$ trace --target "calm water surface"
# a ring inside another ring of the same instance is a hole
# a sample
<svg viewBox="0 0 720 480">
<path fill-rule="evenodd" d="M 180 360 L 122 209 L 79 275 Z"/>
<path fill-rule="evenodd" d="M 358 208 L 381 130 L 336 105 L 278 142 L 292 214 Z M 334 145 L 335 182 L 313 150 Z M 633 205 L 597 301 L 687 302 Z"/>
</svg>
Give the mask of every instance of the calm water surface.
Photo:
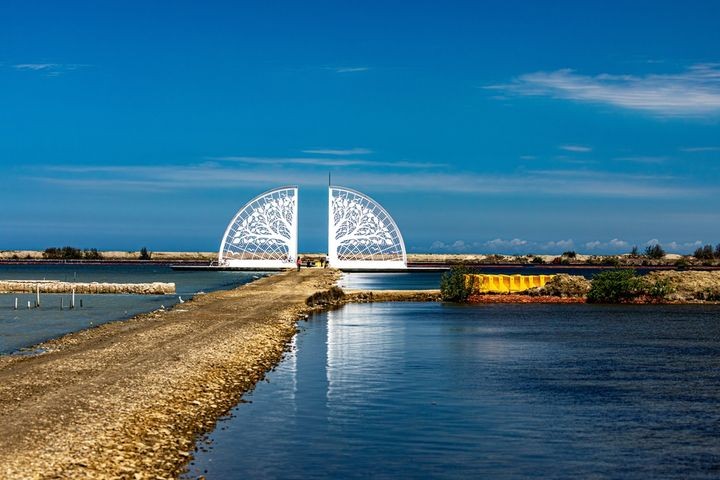
<svg viewBox="0 0 720 480">
<path fill-rule="evenodd" d="M 207 292 L 241 285 L 262 275 L 257 273 L 229 272 L 174 271 L 167 266 L 155 265 L 0 265 L 0 279 L 47 279 L 64 281 L 129 283 L 158 281 L 176 283 L 177 295 L 76 295 L 76 307 L 83 301 L 83 309 L 68 310 L 70 295 L 41 294 L 41 309 L 27 309 L 27 301 L 34 303 L 35 296 L 30 294 L 0 294 L 0 354 L 12 352 L 64 334 L 110 321 L 128 318 L 139 313 L 173 305 L 179 301 L 179 296 L 186 300 L 201 291 Z M 13 310 L 16 296 L 21 307 L 18 311 Z M 60 310 L 61 302 L 65 304 L 66 310 Z"/>
<path fill-rule="evenodd" d="M 342 288 L 351 289 L 397 289 L 401 290 L 424 289 L 435 289 L 439 288 L 442 271 L 434 272 L 392 273 L 347 273 L 343 275 L 339 283 Z M 574 267 L 531 265 L 505 266 L 484 265 L 471 268 L 475 273 L 512 275 L 517 274 L 532 275 L 565 273 L 589 278 L 605 270 L 598 268 L 586 268 Z M 650 269 L 636 269 L 639 274 L 646 274 Z"/>
<path fill-rule="evenodd" d="M 529 478 L 718 478 L 720 474 L 720 306 L 493 305 L 468 307 L 437 304 L 392 304 L 352 305 L 312 318 L 295 339 L 295 348 L 255 391 L 203 442 L 187 477 L 205 474 L 210 479 L 241 478 Z"/>
</svg>

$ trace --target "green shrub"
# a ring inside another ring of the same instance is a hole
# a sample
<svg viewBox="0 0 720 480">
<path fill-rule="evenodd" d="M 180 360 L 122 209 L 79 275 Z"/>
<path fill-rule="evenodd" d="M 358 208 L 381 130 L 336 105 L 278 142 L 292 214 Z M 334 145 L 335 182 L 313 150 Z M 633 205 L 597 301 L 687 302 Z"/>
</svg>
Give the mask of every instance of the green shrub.
<svg viewBox="0 0 720 480">
<path fill-rule="evenodd" d="M 45 249 L 43 253 L 43 257 L 49 259 L 83 259 L 83 250 L 69 246 L 64 247 L 60 248 L 53 247 Z"/>
<path fill-rule="evenodd" d="M 531 263 L 534 264 L 545 264 L 545 263 L 544 259 L 538 256 L 534 256 L 536 257 L 533 257 Z"/>
<path fill-rule="evenodd" d="M 610 270 L 599 273 L 592 278 L 592 284 L 587 296 L 588 303 L 621 303 L 631 300 L 644 293 L 643 282 L 641 278 L 636 274 L 634 270 L 624 269 L 626 270 Z"/>
<path fill-rule="evenodd" d="M 466 286 L 465 275 L 472 273 L 464 266 L 456 266 L 449 271 L 443 274 L 441 278 L 440 287 L 442 299 L 445 301 L 462 302 L 466 301 L 471 292 L 471 287 Z"/>
<path fill-rule="evenodd" d="M 674 289 L 671 284 L 669 279 L 665 278 L 655 280 L 654 282 L 647 282 L 644 287 L 645 293 L 651 297 L 658 299 L 662 299 L 666 298 L 669 294 L 674 292 Z"/>
<path fill-rule="evenodd" d="M 616 267 L 620 265 L 620 260 L 618 257 L 614 256 L 610 256 L 603 259 L 603 265 L 613 266 Z"/>
<path fill-rule="evenodd" d="M 688 261 L 685 257 L 681 257 L 675 261 L 675 267 L 680 268 L 685 268 L 689 265 Z"/>
<path fill-rule="evenodd" d="M 152 254 L 150 253 L 146 247 L 142 247 L 140 251 L 140 254 L 139 259 L 142 260 L 150 260 Z"/>
<path fill-rule="evenodd" d="M 97 249 L 93 248 L 91 249 L 85 249 L 83 254 L 85 259 L 101 259 L 102 255 Z"/>
<path fill-rule="evenodd" d="M 577 257 L 577 253 L 574 251 L 566 251 L 562 253 L 562 256 L 565 257 L 573 259 Z"/>
</svg>

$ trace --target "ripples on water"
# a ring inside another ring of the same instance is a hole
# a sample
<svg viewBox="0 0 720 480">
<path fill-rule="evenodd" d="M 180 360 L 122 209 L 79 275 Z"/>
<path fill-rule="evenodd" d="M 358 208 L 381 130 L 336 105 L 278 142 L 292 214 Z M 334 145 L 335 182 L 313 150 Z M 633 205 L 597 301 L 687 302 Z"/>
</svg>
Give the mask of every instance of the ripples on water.
<svg viewBox="0 0 720 480">
<path fill-rule="evenodd" d="M 487 478 L 545 477 L 558 478 L 719 478 L 720 466 L 720 307 L 714 306 L 493 305 L 477 307 L 398 303 L 353 305 L 312 318 L 297 337 L 295 350 L 246 399 L 210 437 L 212 448 L 198 454 L 189 475 L 207 474 L 208 478 L 406 477 Z"/>
<path fill-rule="evenodd" d="M 132 283 L 139 282 L 176 282 L 176 295 L 76 295 L 76 308 L 83 300 L 83 308 L 68 310 L 70 295 L 41 294 L 41 309 L 27 309 L 27 302 L 34 304 L 35 294 L 10 294 L 0 295 L 0 354 L 12 352 L 20 348 L 31 346 L 48 339 L 110 321 L 125 319 L 137 314 L 176 304 L 180 295 L 185 301 L 200 291 L 208 292 L 240 285 L 259 277 L 258 273 L 198 271 L 173 271 L 169 266 L 153 265 L 0 265 L 0 279 L 46 279 L 64 281 Z M 19 300 L 19 310 L 13 310 L 15 297 Z M 64 300 L 65 310 L 59 310 Z"/>
</svg>

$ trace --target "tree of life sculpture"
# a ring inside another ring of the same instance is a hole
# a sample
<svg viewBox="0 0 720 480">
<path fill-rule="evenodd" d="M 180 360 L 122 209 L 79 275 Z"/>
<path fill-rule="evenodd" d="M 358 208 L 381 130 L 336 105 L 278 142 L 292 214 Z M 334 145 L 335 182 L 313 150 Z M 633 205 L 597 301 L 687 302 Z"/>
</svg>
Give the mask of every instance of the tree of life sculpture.
<svg viewBox="0 0 720 480">
<path fill-rule="evenodd" d="M 389 213 L 379 204 L 364 194 L 347 188 L 332 186 L 329 189 L 329 219 L 328 246 L 330 265 L 337 268 L 356 269 L 407 269 L 407 260 L 405 248 L 401 233 Z"/>
<path fill-rule="evenodd" d="M 264 193 L 256 197 L 239 210 L 227 227 L 220 246 L 219 255 L 219 265 L 238 268 L 288 268 L 294 266 L 297 255 L 298 221 L 298 187 L 281 187 Z"/>
</svg>

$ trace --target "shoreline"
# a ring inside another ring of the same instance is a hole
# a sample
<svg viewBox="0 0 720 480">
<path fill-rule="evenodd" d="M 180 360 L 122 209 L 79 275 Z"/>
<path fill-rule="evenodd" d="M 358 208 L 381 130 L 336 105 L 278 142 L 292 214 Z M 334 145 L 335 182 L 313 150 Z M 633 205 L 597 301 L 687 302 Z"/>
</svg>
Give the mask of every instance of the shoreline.
<svg viewBox="0 0 720 480">
<path fill-rule="evenodd" d="M 341 273 L 331 269 L 305 269 L 265 277 L 236 288 L 204 294 L 168 310 L 157 310 L 66 335 L 36 345 L 15 354 L 0 356 L 0 474 L 3 478 L 52 477 L 92 478 L 169 478 L 181 474 L 192 457 L 197 440 L 214 429 L 218 420 L 234 407 L 281 360 L 298 328 L 298 322 L 311 314 L 353 303 L 401 301 L 440 302 L 440 290 L 342 290 L 335 286 Z M 486 303 L 579 303 L 585 299 L 533 297 L 525 295 L 485 295 Z"/>
<path fill-rule="evenodd" d="M 547 269 L 572 269 L 577 268 L 600 269 L 616 268 L 655 269 L 690 269 L 713 270 L 720 269 L 720 260 L 710 261 L 696 259 L 692 255 L 668 254 L 661 259 L 651 259 L 641 256 L 631 256 L 627 254 L 603 255 L 593 255 L 577 254 L 573 258 L 561 255 L 479 254 L 407 253 L 408 266 L 417 268 L 428 267 L 440 267 L 447 268 L 460 265 L 478 268 L 488 268 L 519 267 Z M 141 259 L 139 251 L 99 251 L 100 257 L 64 259 L 60 258 L 45 258 L 43 251 L 31 250 L 0 250 L 0 265 L 171 265 L 206 266 L 217 259 L 217 252 L 173 252 L 163 251 L 151 252 L 151 259 Z M 324 253 L 311 252 L 299 254 L 306 260 L 319 261 L 326 257 Z M 534 259 L 539 259 L 541 263 L 533 263 Z"/>
<path fill-rule="evenodd" d="M 315 310 L 304 303 L 309 296 L 333 286 L 339 276 L 335 270 L 305 270 L 266 277 L 234 289 L 209 293 L 165 311 L 155 311 L 69 334 L 34 346 L 35 355 L 0 355 L 0 474 L 3 478 L 54 477 L 91 478 L 163 478 L 177 476 L 190 458 L 197 438 L 212 429 L 219 417 L 226 413 L 279 361 L 297 330 L 296 322 Z"/>
</svg>

